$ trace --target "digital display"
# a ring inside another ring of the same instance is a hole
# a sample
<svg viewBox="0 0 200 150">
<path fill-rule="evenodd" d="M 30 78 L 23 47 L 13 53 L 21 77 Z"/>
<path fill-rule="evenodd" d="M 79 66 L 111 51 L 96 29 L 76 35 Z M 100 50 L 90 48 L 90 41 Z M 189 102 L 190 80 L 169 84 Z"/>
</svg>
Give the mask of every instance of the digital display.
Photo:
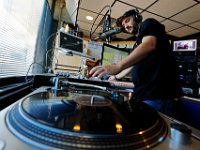
<svg viewBox="0 0 200 150">
<path fill-rule="evenodd" d="M 126 50 L 122 48 L 118 48 L 114 46 L 106 44 L 103 45 L 102 58 L 102 65 L 108 65 L 116 63 L 121 60 L 125 57 L 129 55 L 129 51 L 126 51 Z"/>
<path fill-rule="evenodd" d="M 197 40 L 195 39 L 191 39 L 193 40 L 186 40 L 174 41 L 173 48 L 174 51 L 195 51 L 197 48 Z"/>
<path fill-rule="evenodd" d="M 73 51 L 74 51 L 82 53 L 83 51 L 83 39 L 79 37 L 73 35 L 69 33 L 60 31 L 58 35 L 58 47 Z"/>
</svg>

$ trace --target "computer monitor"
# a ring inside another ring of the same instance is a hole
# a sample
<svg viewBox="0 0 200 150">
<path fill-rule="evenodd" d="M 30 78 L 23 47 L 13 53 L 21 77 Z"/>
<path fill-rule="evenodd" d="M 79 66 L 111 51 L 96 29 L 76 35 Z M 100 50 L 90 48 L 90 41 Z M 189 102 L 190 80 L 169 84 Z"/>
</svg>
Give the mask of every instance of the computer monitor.
<svg viewBox="0 0 200 150">
<path fill-rule="evenodd" d="M 83 39 L 79 37 L 73 35 L 69 33 L 61 31 L 59 31 L 58 36 L 58 46 L 59 48 L 63 48 L 70 51 L 74 52 L 83 53 Z"/>
<path fill-rule="evenodd" d="M 102 55 L 101 64 L 104 65 L 109 65 L 115 63 L 116 63 L 121 60 L 125 57 L 129 55 L 130 51 L 128 51 L 128 50 L 124 48 L 120 48 L 107 44 L 103 44 Z"/>
</svg>

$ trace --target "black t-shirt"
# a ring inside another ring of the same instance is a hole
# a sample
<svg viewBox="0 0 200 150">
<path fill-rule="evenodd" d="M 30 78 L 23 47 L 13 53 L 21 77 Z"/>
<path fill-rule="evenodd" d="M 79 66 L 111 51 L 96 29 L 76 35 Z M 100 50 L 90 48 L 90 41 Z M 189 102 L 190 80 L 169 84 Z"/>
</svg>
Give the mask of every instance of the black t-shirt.
<svg viewBox="0 0 200 150">
<path fill-rule="evenodd" d="M 156 50 L 155 50 L 150 54 L 146 57 L 134 65 L 132 72 L 132 78 L 134 85 L 135 83 L 134 94 L 135 98 L 143 100 L 147 99 L 152 100 L 152 99 L 173 98 L 181 95 L 181 88 L 178 79 L 177 68 L 173 53 L 172 48 L 167 37 L 164 26 L 154 19 L 151 18 L 146 20 L 141 24 L 139 32 L 139 35 L 136 40 L 136 45 L 137 45 L 141 44 L 143 37 L 148 36 L 155 36 L 157 40 Z"/>
</svg>

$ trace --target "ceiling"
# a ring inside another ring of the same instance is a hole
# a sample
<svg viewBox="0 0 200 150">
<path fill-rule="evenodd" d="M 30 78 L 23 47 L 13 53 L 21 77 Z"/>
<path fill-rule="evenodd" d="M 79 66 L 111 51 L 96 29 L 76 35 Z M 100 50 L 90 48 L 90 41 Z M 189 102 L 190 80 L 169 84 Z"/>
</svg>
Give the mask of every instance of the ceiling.
<svg viewBox="0 0 200 150">
<path fill-rule="evenodd" d="M 200 32 L 200 0 L 81 0 L 77 1 L 76 16 L 75 24 L 76 22 L 79 26 L 79 30 L 83 32 L 85 36 L 89 36 L 91 32 L 93 38 L 97 37 L 102 31 L 102 23 L 106 14 L 111 10 L 111 18 L 112 27 L 116 26 L 115 22 L 118 17 L 122 15 L 126 11 L 135 8 L 137 8 L 142 15 L 144 20 L 147 18 L 155 18 L 160 22 L 165 25 L 166 30 L 167 34 L 175 37 L 179 38 L 191 35 Z M 114 36 L 120 39 L 127 39 L 133 35 L 125 33 L 119 33 Z M 91 21 L 85 19 L 88 14 L 95 19 Z M 70 5 L 66 5 L 67 9 L 69 9 Z"/>
</svg>

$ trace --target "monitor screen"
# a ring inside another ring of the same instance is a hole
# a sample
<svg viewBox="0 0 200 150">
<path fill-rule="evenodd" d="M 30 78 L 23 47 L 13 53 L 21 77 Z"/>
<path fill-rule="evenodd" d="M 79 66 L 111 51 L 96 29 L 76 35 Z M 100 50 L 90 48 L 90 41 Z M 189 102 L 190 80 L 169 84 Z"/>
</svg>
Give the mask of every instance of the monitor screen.
<svg viewBox="0 0 200 150">
<path fill-rule="evenodd" d="M 117 61 L 123 60 L 121 59 L 129 55 L 129 51 L 123 48 L 119 48 L 108 44 L 103 44 L 102 55 L 102 62 L 101 60 L 102 65 L 109 65 L 115 63 L 119 62 Z"/>
<path fill-rule="evenodd" d="M 176 51 L 195 51 L 197 48 L 197 40 L 196 39 L 192 39 L 190 40 L 186 40 L 174 41 L 173 46 L 173 50 Z"/>
<path fill-rule="evenodd" d="M 83 51 L 83 39 L 81 38 L 68 33 L 67 32 L 59 31 L 58 38 L 58 46 L 59 48 L 63 48 L 68 50 L 77 52 L 82 53 Z"/>
</svg>

